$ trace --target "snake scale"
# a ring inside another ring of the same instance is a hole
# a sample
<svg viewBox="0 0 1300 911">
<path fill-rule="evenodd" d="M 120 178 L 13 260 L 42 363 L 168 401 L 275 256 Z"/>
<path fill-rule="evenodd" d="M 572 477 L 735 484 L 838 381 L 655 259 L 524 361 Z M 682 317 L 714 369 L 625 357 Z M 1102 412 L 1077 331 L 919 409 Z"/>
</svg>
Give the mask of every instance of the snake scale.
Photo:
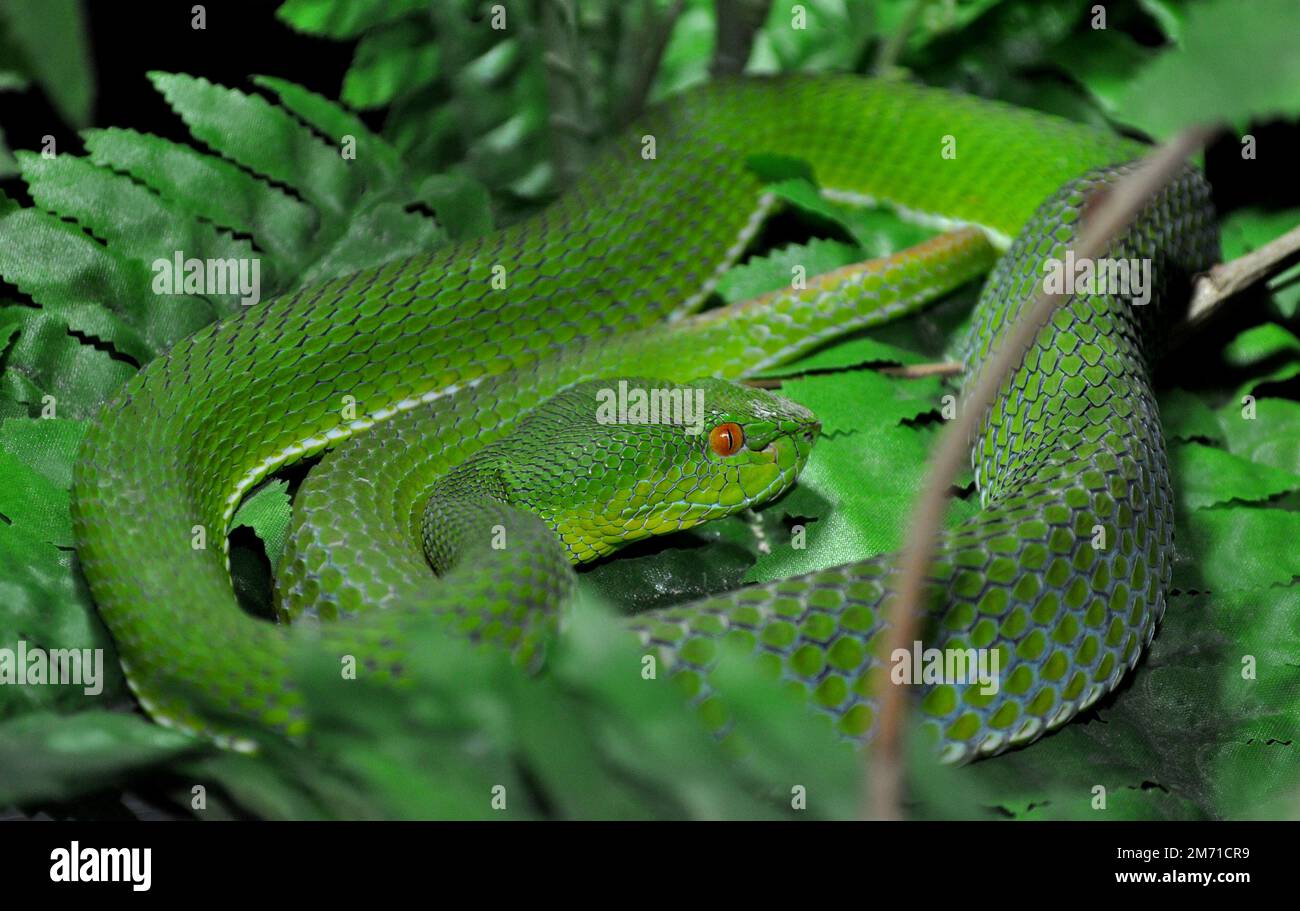
<svg viewBox="0 0 1300 911">
<path fill-rule="evenodd" d="M 563 197 L 535 217 L 486 236 L 305 288 L 202 330 L 138 373 L 102 411 L 85 438 L 75 477 L 74 519 L 80 561 L 136 696 L 155 720 L 241 747 L 269 729 L 296 736 L 309 727 L 285 661 L 298 639 L 355 659 L 376 679 L 402 681 L 404 624 L 430 611 L 445 614 L 454 633 L 511 648 L 525 667 L 540 667 L 578 563 L 605 555 L 627 540 L 673 531 L 771 499 L 793 484 L 819 428 L 811 414 L 773 394 L 732 383 L 850 331 L 895 317 L 992 269 L 958 354 L 973 376 L 1074 235 L 1092 192 L 1113 180 L 1144 147 L 1127 139 L 1037 113 L 924 87 L 845 76 L 717 80 L 650 111 L 636 130 L 617 139 Z M 930 577 L 926 646 L 996 649 L 1002 667 L 997 693 L 950 681 L 919 687 L 919 712 L 947 761 L 964 761 L 1031 741 L 1109 693 L 1139 658 L 1164 610 L 1172 552 L 1172 497 L 1150 371 L 1160 334 L 1191 275 L 1215 261 L 1218 240 L 1206 182 L 1191 166 L 1154 199 L 1110 254 L 1151 260 L 1154 289 L 1147 307 L 1118 294 L 1075 293 L 1042 329 L 971 442 L 981 512 L 946 534 Z M 881 556 L 630 618 L 630 627 L 671 665 L 711 727 L 726 725 L 726 710 L 708 687 L 722 636 L 751 645 L 759 661 L 801 689 L 847 738 L 868 739 L 875 725 L 874 668 L 892 562 Z M 760 154 L 806 161 L 823 190 L 969 225 L 899 254 L 742 304 L 700 311 L 720 275 L 741 257 L 773 203 L 751 163 Z M 276 583 L 281 624 L 245 615 L 233 593 L 223 542 L 240 499 L 277 468 L 329 449 L 295 497 L 293 527 Z M 603 426 L 592 417 L 597 390 L 625 379 L 705 394 L 704 434 L 673 426 Z M 999 258 L 987 238 L 1013 238 Z M 198 530 L 223 547 L 195 545 Z"/>
</svg>

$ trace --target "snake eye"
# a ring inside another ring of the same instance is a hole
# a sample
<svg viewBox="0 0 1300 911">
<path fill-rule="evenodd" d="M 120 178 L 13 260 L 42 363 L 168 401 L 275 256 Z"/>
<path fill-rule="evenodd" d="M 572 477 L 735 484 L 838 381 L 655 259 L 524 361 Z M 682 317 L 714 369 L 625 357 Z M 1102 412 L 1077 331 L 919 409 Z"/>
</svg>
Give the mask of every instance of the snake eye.
<svg viewBox="0 0 1300 911">
<path fill-rule="evenodd" d="M 745 438 L 744 430 L 739 424 L 732 422 L 726 422 L 716 426 L 710 431 L 709 440 L 712 450 L 719 455 L 724 457 L 733 455 L 739 451 L 744 444 Z"/>
</svg>

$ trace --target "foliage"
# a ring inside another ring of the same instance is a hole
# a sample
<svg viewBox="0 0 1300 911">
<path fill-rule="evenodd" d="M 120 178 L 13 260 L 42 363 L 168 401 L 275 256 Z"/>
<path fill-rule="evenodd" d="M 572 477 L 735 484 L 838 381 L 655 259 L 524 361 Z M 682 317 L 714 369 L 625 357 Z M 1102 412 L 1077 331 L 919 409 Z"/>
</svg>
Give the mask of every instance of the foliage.
<svg viewBox="0 0 1300 911">
<path fill-rule="evenodd" d="M 78 0 L 47 0 L 39 4 L 0 3 L 0 92 L 28 90 L 34 82 L 48 96 L 63 120 L 74 126 L 84 126 L 89 122 L 94 93 L 94 80 L 91 72 L 90 49 L 83 9 Z M 0 131 L 0 178 L 12 175 L 16 167 L 13 157 Z"/>
<path fill-rule="evenodd" d="M 648 91 L 656 96 L 698 80 L 710 49 L 697 40 L 713 34 L 708 2 L 693 0 L 681 10 L 662 0 L 549 0 L 487 4 L 469 0 L 360 4 L 345 0 L 289 0 L 279 10 L 280 17 L 296 30 L 333 39 L 359 39 L 341 91 L 341 101 L 359 110 L 389 108 L 384 133 L 407 160 L 421 162 L 458 161 L 465 171 L 497 191 L 506 191 L 526 202 L 550 195 L 578 173 L 596 141 L 633 114 Z M 655 37 L 674 27 L 672 43 L 656 67 Z"/>
<path fill-rule="evenodd" d="M 278 15 L 298 31 L 356 45 L 338 105 L 284 80 L 256 79 L 257 95 L 177 74 L 153 74 L 154 84 L 194 136 L 193 146 L 119 128 L 84 131 L 85 156 L 15 156 L 34 206 L 0 197 L 0 275 L 12 290 L 0 306 L 0 643 L 112 649 L 75 564 L 67 505 L 77 444 L 97 407 L 133 372 L 199 326 L 240 310 L 236 296 L 153 295 L 150 264 L 164 250 L 203 258 L 261 256 L 266 296 L 487 230 L 561 189 L 602 134 L 626 121 L 640 105 L 709 78 L 719 25 L 710 2 L 505 2 L 510 29 L 490 29 L 491 5 L 467 1 L 287 0 Z M 767 376 L 820 414 L 827 429 L 797 490 L 764 510 L 643 545 L 582 575 L 582 601 L 546 675 L 528 680 L 501 658 L 425 630 L 415 686 L 398 698 L 360 682 L 345 686 L 310 653 L 295 666 L 317 734 L 309 749 L 274 742 L 258 757 L 221 753 L 135 713 L 115 661 L 107 661 L 103 695 L 93 702 L 64 687 L 0 687 L 0 804 L 77 815 L 86 796 L 145 786 L 170 811 L 204 816 L 363 817 L 489 816 L 490 787 L 508 785 L 510 817 L 787 817 L 791 782 L 807 786 L 812 816 L 852 816 L 862 781 L 861 759 L 833 739 L 824 725 L 742 660 L 726 661 L 719 684 L 738 718 L 739 751 L 706 737 L 671 684 L 643 686 L 636 656 L 601 605 L 638 610 L 894 549 L 902 535 L 951 382 L 890 376 L 879 368 L 939 359 L 957 336 L 974 295 L 969 288 L 913 319 L 833 344 Z M 1159 392 L 1178 498 L 1178 563 L 1169 610 L 1149 655 L 1116 695 L 1033 748 L 954 772 L 915 756 L 911 775 L 916 816 L 1094 817 L 1093 788 L 1108 788 L 1108 818 L 1296 816 L 1300 799 L 1294 742 L 1300 709 L 1296 604 L 1300 531 L 1300 343 L 1295 336 L 1297 282 L 1285 274 L 1236 316 L 1233 336 Z M 805 2 L 806 28 L 793 28 L 793 5 L 775 0 L 753 41 L 749 71 L 871 69 L 968 90 L 1091 122 L 1114 122 L 1159 136 L 1209 114 L 1243 128 L 1254 117 L 1297 117 L 1291 54 L 1277 46 L 1295 12 L 1284 2 L 1144 0 L 1095 29 L 1089 11 L 1068 0 L 971 0 L 943 4 Z M 720 300 L 742 300 L 782 284 L 794 260 L 820 271 L 910 245 L 928 233 L 890 213 L 829 203 L 795 174 L 773 186 L 785 206 L 784 227 L 721 281 Z M 272 480 L 238 512 L 231 565 L 244 588 L 278 558 L 293 486 Z M 1300 209 L 1243 208 L 1223 216 L 1225 258 L 1253 249 L 1300 222 Z M 65 72 L 26 67 L 73 124 L 86 123 L 90 91 L 83 53 L 64 57 Z M 0 16 L 2 36 L 38 61 L 32 28 Z M 974 511 L 967 478 L 949 520 Z M 378 135 L 354 111 L 383 111 Z M 193 786 L 210 789 L 206 810 L 193 809 Z M 807 548 L 791 546 L 793 525 L 808 527 Z M 49 15 L 75 15 L 75 5 L 48 3 Z M 355 160 L 339 156 L 348 136 L 358 145 Z M 1255 660 L 1257 678 L 1242 678 L 1244 658 Z M 663 28 L 662 55 L 646 39 Z M 0 87 L 20 82 L 6 67 Z"/>
</svg>

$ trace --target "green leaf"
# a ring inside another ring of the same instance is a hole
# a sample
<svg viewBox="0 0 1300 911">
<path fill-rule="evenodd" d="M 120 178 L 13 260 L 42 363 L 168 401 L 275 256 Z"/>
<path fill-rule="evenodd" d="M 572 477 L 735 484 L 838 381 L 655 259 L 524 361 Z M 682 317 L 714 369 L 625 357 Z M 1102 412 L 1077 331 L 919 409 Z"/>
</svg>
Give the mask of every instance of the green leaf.
<svg viewBox="0 0 1300 911">
<path fill-rule="evenodd" d="M 74 572 L 71 550 L 42 540 L 37 522 L 30 532 L 20 520 L 0 519 L 0 648 L 16 653 L 22 643 L 29 654 L 35 650 L 90 650 L 91 660 L 80 683 L 0 685 L 0 717 L 11 717 L 46 708 L 79 712 L 125 695 L 125 685 L 111 644 L 78 573 Z M 12 470 L 7 472 L 6 484 L 13 480 Z"/>
<path fill-rule="evenodd" d="M 431 175 L 421 182 L 414 195 L 432 208 L 438 220 L 453 240 L 464 240 L 482 236 L 490 232 L 493 226 L 493 216 L 488 192 L 482 185 L 465 177 L 448 175 Z"/>
<path fill-rule="evenodd" d="M 312 208 L 279 188 L 257 178 L 229 162 L 155 136 L 116 129 L 86 131 L 84 137 L 91 162 L 124 173 L 162 196 L 170 209 L 238 233 L 250 235 L 287 271 L 291 271 L 316 233 L 318 217 Z"/>
<path fill-rule="evenodd" d="M 251 528 L 263 544 L 273 571 L 277 568 L 284 549 L 291 517 L 291 502 L 287 492 L 288 482 L 281 480 L 274 480 L 262 486 L 242 503 L 232 519 L 231 528 L 243 526 Z"/>
<path fill-rule="evenodd" d="M 343 232 L 298 279 L 298 287 L 307 286 L 359 271 L 372 266 L 404 257 L 412 257 L 426 252 L 444 242 L 447 236 L 437 223 L 415 212 L 407 212 L 404 205 L 396 202 L 382 201 L 353 213 L 343 225 Z"/>
<path fill-rule="evenodd" d="M 863 260 L 865 256 L 860 248 L 831 240 L 815 239 L 806 244 L 794 244 L 752 259 L 729 270 L 718 283 L 717 291 L 727 303 L 749 300 L 779 289 L 790 287 L 796 276 L 796 269 L 803 269 L 803 280 L 810 280 L 816 276 Z"/>
<path fill-rule="evenodd" d="M 152 278 L 146 266 L 105 248 L 72 225 L 34 209 L 19 208 L 0 215 L 0 275 L 26 293 L 47 312 L 62 319 L 70 329 L 111 345 L 115 350 L 142 364 L 213 319 L 208 304 L 183 296 L 156 296 L 151 291 Z"/>
<path fill-rule="evenodd" d="M 1237 388 L 1233 398 L 1241 400 L 1261 385 L 1282 382 L 1300 374 L 1300 341 L 1288 330 L 1276 324 L 1262 324 L 1243 331 L 1224 348 L 1224 360 L 1231 365 L 1243 368 L 1268 367 L 1267 371 L 1253 376 Z"/>
<path fill-rule="evenodd" d="M 1277 742 L 1293 738 L 1298 677 L 1294 662 L 1293 593 L 1285 589 L 1255 589 L 1236 593 L 1174 594 L 1157 637 L 1121 692 L 1031 748 L 962 770 L 961 788 L 977 794 L 985 806 L 999 806 L 1015 817 L 1112 819 L 1285 817 L 1291 815 L 1277 797 L 1294 777 L 1294 762 Z M 1255 678 L 1243 677 L 1243 656 L 1256 659 Z M 1097 785 L 1105 788 L 1106 806 L 1096 807 Z"/>
<path fill-rule="evenodd" d="M 757 35 L 746 71 L 752 73 L 768 73 L 794 70 L 812 72 L 855 66 L 862 57 L 873 32 L 873 9 L 866 4 L 844 3 L 839 0 L 812 0 L 798 5 L 771 3 L 766 26 Z"/>
<path fill-rule="evenodd" d="M 1070 41 L 1063 43 L 1057 63 L 1061 71 L 1084 86 L 1105 111 L 1112 114 L 1117 111 L 1135 73 L 1151 60 L 1154 54 L 1123 31 L 1108 28 L 1090 30 Z"/>
<path fill-rule="evenodd" d="M 808 181 L 796 179 L 781 182 L 769 188 L 775 197 L 815 220 L 834 225 L 852 237 L 866 252 L 860 259 L 869 259 L 888 255 L 911 246 L 933 236 L 935 231 L 906 221 L 893 212 L 879 209 L 854 208 L 836 203 L 825 197 Z"/>
<path fill-rule="evenodd" d="M 337 39 L 347 39 L 357 37 L 370 29 L 399 19 L 410 14 L 422 12 L 427 8 L 427 0 L 287 0 L 277 10 L 276 16 L 296 30 Z"/>
<path fill-rule="evenodd" d="M 1273 211 L 1249 208 L 1231 212 L 1223 220 L 1221 227 L 1222 253 L 1225 261 L 1237 258 L 1261 247 L 1290 230 L 1300 225 L 1300 209 Z"/>
<path fill-rule="evenodd" d="M 347 159 L 364 171 L 370 184 L 390 182 L 403 173 L 403 165 L 395 149 L 384 139 L 370 130 L 360 118 L 329 100 L 294 83 L 274 77 L 258 76 L 253 79 L 255 84 L 275 93 L 285 107 L 332 141 L 341 144 L 346 136 L 356 140 L 355 159 Z"/>
<path fill-rule="evenodd" d="M 0 717 L 7 717 L 42 708 L 80 709 L 121 694 L 124 685 L 114 655 L 79 575 L 73 572 L 71 524 L 68 511 L 72 470 L 84 425 L 83 421 L 10 419 L 0 422 L 0 646 L 15 660 L 20 645 L 30 652 L 40 649 L 89 649 L 92 656 L 80 683 L 0 685 Z"/>
<path fill-rule="evenodd" d="M 854 230 L 855 225 L 848 209 L 827 199 L 817 187 L 803 179 L 792 179 L 792 181 L 782 181 L 767 188 L 773 196 L 802 214 L 821 224 L 835 226 L 861 244 L 862 240 L 858 238 Z M 861 259 L 869 259 L 873 256 L 880 256 L 892 251 L 872 251 Z"/>
<path fill-rule="evenodd" d="M 1201 397 L 1182 389 L 1169 389 L 1159 395 L 1159 408 L 1165 435 L 1170 440 L 1187 440 L 1199 438 L 1214 443 L 1223 442 L 1223 430 L 1213 409 L 1203 401 Z"/>
<path fill-rule="evenodd" d="M 196 137 L 248 169 L 288 185 L 330 216 L 342 215 L 358 199 L 363 185 L 357 173 L 350 169 L 337 148 L 331 148 L 287 114 L 260 97 L 215 85 L 204 79 L 185 75 L 151 72 L 149 78 Z"/>
<path fill-rule="evenodd" d="M 28 534 L 46 543 L 68 548 L 73 544 L 68 491 L 34 470 L 6 451 L 0 451 L 0 520 L 17 525 Z"/>
<path fill-rule="evenodd" d="M 1244 5 L 1234 0 L 1207 0 L 1188 8 L 1180 46 L 1155 58 L 1133 78 L 1119 105 L 1119 118 L 1162 139 L 1193 123 L 1224 122 L 1238 125 L 1248 120 L 1300 116 L 1300 60 L 1291 50 L 1292 38 L 1300 29 L 1300 7 L 1289 0 L 1260 0 Z"/>
<path fill-rule="evenodd" d="M 1254 326 L 1242 332 L 1224 348 L 1224 358 L 1230 364 L 1240 367 L 1252 366 L 1277 356 L 1300 353 L 1300 339 L 1283 327 L 1274 323 Z"/>
<path fill-rule="evenodd" d="M 1250 502 L 1268 499 L 1279 494 L 1300 490 L 1300 475 L 1252 462 L 1218 448 L 1193 442 L 1176 445 L 1170 448 L 1170 463 L 1181 500 L 1189 509 L 1217 505 L 1233 500 Z"/>
<path fill-rule="evenodd" d="M 930 33 L 927 39 L 907 48 L 900 63 L 924 76 L 926 83 L 959 87 L 970 92 L 1080 120 L 1100 119 L 1100 114 L 1074 86 L 1034 76 L 1046 69 L 1057 69 L 1057 62 L 1087 23 L 1087 10 L 1074 0 L 1040 0 L 1034 3 L 1005 2 L 994 5 L 956 31 Z"/>
<path fill-rule="evenodd" d="M 738 588 L 764 548 L 790 537 L 782 521 L 785 513 L 781 503 L 768 505 L 745 516 L 733 516 L 680 533 L 661 538 L 621 553 L 618 559 L 601 562 L 579 573 L 580 590 L 588 596 L 631 613 L 665 607 Z"/>
<path fill-rule="evenodd" d="M 829 435 L 859 431 L 886 430 L 940 408 L 945 386 L 938 377 L 911 378 L 907 379 L 887 377 L 873 370 L 855 370 L 830 376 L 820 375 L 785 380 L 780 391 L 811 409 L 822 422 L 823 434 Z"/>
<path fill-rule="evenodd" d="M 25 91 L 30 85 L 30 81 L 22 74 L 14 70 L 6 69 L 0 69 L 0 91 Z"/>
<path fill-rule="evenodd" d="M 1300 403 L 1291 400 L 1278 398 L 1261 398 L 1255 402 L 1252 411 L 1237 403 L 1226 404 L 1217 414 L 1227 448 L 1237 456 L 1290 473 L 1300 473 L 1300 446 L 1295 445 L 1300 436 Z"/>
<path fill-rule="evenodd" d="M 810 164 L 804 159 L 790 156 L 762 153 L 750 156 L 746 160 L 746 166 L 762 183 L 775 184 L 791 181 L 803 181 L 816 186 L 816 180 L 814 172 Z"/>
<path fill-rule="evenodd" d="M 709 62 L 713 54 L 716 35 L 714 11 L 701 7 L 688 10 L 678 17 L 662 57 L 651 94 L 651 101 L 658 101 L 706 81 L 709 74 Z"/>
<path fill-rule="evenodd" d="M 746 577 L 747 582 L 773 580 L 889 552 L 899 547 L 914 500 L 923 483 L 933 431 L 899 426 L 867 432 L 847 433 L 819 440 L 797 486 L 780 504 L 790 516 L 816 520 L 806 525 L 806 547 L 798 550 L 786 544 L 775 546 Z M 970 503 L 955 500 L 950 516 L 955 521 L 973 513 Z"/>
<path fill-rule="evenodd" d="M 29 308 L 9 307 L 0 310 L 0 417 L 31 416 L 53 406 L 57 415 L 84 419 L 92 417 L 102 402 L 135 371 L 135 367 L 73 337 L 69 324 L 60 317 Z"/>
<path fill-rule="evenodd" d="M 271 740 L 260 758 L 225 755 L 198 764 L 199 780 L 216 782 L 247 808 L 266 816 L 300 818 L 627 818 L 748 818 L 789 816 L 788 781 L 802 782 L 819 798 L 808 807 L 815 817 L 842 817 L 855 811 L 859 781 L 857 757 L 797 700 L 748 661 L 725 657 L 716 684 L 741 729 L 762 737 L 739 763 L 709 735 L 687 706 L 684 693 L 663 673 L 650 680 L 643 676 L 643 652 L 616 622 L 588 603 L 580 601 L 566 622 L 571 626 L 540 677 L 521 674 L 503 652 L 479 649 L 448 635 L 435 617 L 412 629 L 411 686 L 396 692 L 364 678 L 343 679 L 336 658 L 307 648 L 294 665 L 314 732 L 309 751 Z"/>
<path fill-rule="evenodd" d="M 1300 537 L 1300 513 L 1274 508 L 1228 506 L 1195 510 L 1188 519 L 1187 529 L 1179 544 L 1181 562 L 1175 566 L 1174 584 L 1180 588 L 1226 592 L 1289 584 L 1300 574 L 1300 550 L 1293 545 Z"/>
<path fill-rule="evenodd" d="M 81 126 L 89 122 L 94 99 L 95 85 L 85 15 L 79 0 L 42 0 L 38 3 L 19 2 L 0 4 L 0 17 L 8 26 L 10 38 L 23 55 L 28 69 L 36 78 L 66 121 L 74 126 Z"/>
<path fill-rule="evenodd" d="M 344 80 L 342 98 L 346 103 L 363 110 L 381 107 L 392 102 L 398 96 L 426 86 L 439 75 L 439 50 L 436 44 L 430 43 L 428 29 L 413 21 L 408 20 L 395 23 L 381 30 L 370 32 L 358 43 L 353 60 Z"/>
<path fill-rule="evenodd" d="M 780 377 L 873 365 L 904 365 L 920 363 L 925 359 L 919 354 L 867 335 L 832 343 L 790 363 L 771 368 L 761 373 L 761 377 Z"/>
<path fill-rule="evenodd" d="M 1180 5 L 1180 0 L 1139 0 L 1139 4 L 1142 8 L 1157 24 L 1166 37 L 1176 45 L 1181 43 L 1183 29 L 1186 17 L 1186 7 Z"/>
<path fill-rule="evenodd" d="M 0 390 L 0 416 L 25 416 L 56 405 L 61 416 L 86 417 L 136 368 L 220 315 L 232 315 L 242 308 L 241 296 L 214 289 L 205 297 L 154 292 L 158 264 L 183 260 L 260 263 L 261 299 L 399 257 L 423 253 L 446 240 L 446 231 L 421 211 L 431 200 L 466 233 L 482 230 L 488 219 L 485 193 L 466 178 L 429 179 L 416 191 L 409 186 L 406 170 L 390 146 L 344 109 L 285 80 L 259 80 L 308 125 L 266 101 L 188 77 L 154 74 L 154 80 L 199 138 L 246 167 L 155 137 L 123 130 L 89 131 L 86 139 L 91 158 L 22 156 L 23 173 L 34 201 L 49 212 L 18 206 L 0 196 L 0 274 L 38 306 L 0 310 Z M 356 139 L 356 159 L 344 159 L 312 132 Z M 302 201 L 248 170 L 291 183 L 309 202 Z M 349 212 L 332 214 L 329 207 L 347 204 Z"/>
<path fill-rule="evenodd" d="M 6 770 L 0 778 L 0 806 L 50 801 L 64 801 L 122 782 L 130 775 L 154 769 L 169 761 L 204 749 L 197 740 L 155 725 L 139 716 L 95 710 L 69 716 L 42 712 L 0 723 L 0 767 Z"/>
<path fill-rule="evenodd" d="M 72 484 L 72 469 L 86 424 L 82 421 L 54 419 L 8 419 L 0 421 L 0 450 L 8 454 L 60 489 L 70 489 Z"/>
<path fill-rule="evenodd" d="M 237 240 L 212 226 L 168 205 L 166 201 L 126 177 L 111 172 L 79 157 L 65 156 L 50 159 L 24 152 L 19 154 L 22 173 L 33 199 L 43 208 L 74 219 L 101 240 L 108 241 L 115 255 L 152 266 L 158 259 L 170 263 L 176 251 L 182 251 L 185 258 L 250 260 L 258 257 L 250 242 Z M 228 316 L 240 310 L 239 287 L 232 287 L 226 295 L 209 294 L 202 298 L 182 295 L 172 299 L 170 306 L 189 308 L 195 312 L 184 322 L 187 332 L 212 320 L 216 314 Z"/>
<path fill-rule="evenodd" d="M 1300 360 L 1288 360 L 1270 372 L 1253 377 L 1238 387 L 1234 395 L 1239 400 L 1255 392 L 1258 387 L 1268 384 L 1284 382 L 1300 374 Z"/>
</svg>

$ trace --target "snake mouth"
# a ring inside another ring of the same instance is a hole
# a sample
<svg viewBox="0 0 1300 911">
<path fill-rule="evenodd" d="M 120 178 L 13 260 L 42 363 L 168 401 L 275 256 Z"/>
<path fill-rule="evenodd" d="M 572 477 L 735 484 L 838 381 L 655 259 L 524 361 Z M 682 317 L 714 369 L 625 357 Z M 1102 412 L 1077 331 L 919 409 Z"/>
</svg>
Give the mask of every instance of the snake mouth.
<svg viewBox="0 0 1300 911">
<path fill-rule="evenodd" d="M 765 492 L 759 499 L 766 500 L 776 497 L 793 487 L 808 461 L 813 445 L 821 430 L 821 422 L 811 419 L 781 434 L 757 451 L 776 469 L 776 476 L 772 479 Z"/>
<path fill-rule="evenodd" d="M 820 434 L 822 427 L 821 422 L 817 420 L 812 420 L 804 424 L 800 428 L 769 444 L 769 448 L 781 442 L 788 442 L 794 449 L 798 470 L 802 470 L 803 466 L 810 454 L 813 444 Z"/>
<path fill-rule="evenodd" d="M 797 460 L 801 456 L 805 459 L 811 450 L 812 445 L 821 432 L 822 426 L 820 421 L 813 419 L 804 423 L 797 429 L 782 433 L 760 448 L 754 450 L 764 455 L 773 461 L 777 461 L 779 456 L 779 447 L 784 444 L 793 445 Z"/>
</svg>

